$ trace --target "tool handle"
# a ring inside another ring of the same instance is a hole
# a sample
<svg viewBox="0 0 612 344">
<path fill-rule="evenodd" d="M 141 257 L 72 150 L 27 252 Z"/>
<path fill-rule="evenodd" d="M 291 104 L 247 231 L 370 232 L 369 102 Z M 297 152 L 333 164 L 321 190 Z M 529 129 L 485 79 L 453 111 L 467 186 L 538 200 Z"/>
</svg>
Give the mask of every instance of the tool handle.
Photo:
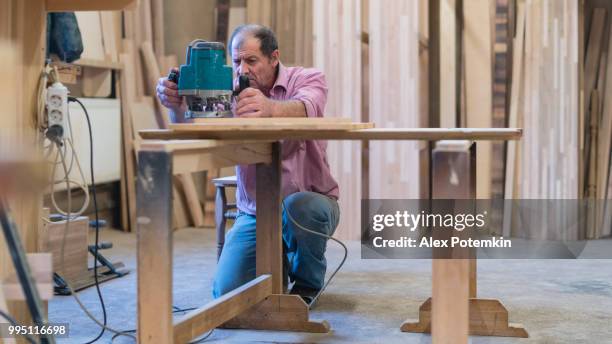
<svg viewBox="0 0 612 344">
<path fill-rule="evenodd" d="M 250 87 L 250 82 L 248 76 L 244 75 L 240 75 L 239 78 L 239 88 L 238 93 L 242 92 L 245 89 L 249 87 Z"/>
<path fill-rule="evenodd" d="M 174 83 L 178 84 L 179 80 L 179 72 L 175 70 L 173 70 L 169 73 L 168 78 L 168 80 Z"/>
</svg>

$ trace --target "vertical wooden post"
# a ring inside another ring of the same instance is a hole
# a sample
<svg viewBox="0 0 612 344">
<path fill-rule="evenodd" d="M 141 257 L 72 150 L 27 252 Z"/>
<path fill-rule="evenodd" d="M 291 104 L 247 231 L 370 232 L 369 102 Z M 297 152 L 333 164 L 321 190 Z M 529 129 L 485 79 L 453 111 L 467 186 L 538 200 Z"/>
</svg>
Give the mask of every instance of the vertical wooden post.
<svg viewBox="0 0 612 344">
<path fill-rule="evenodd" d="M 469 305 L 468 300 L 472 291 L 475 295 L 475 261 L 466 259 L 434 259 L 432 275 L 432 335 L 433 343 L 467 343 L 469 328 Z M 465 141 L 443 141 L 438 143 L 432 154 L 433 184 L 432 199 L 474 199 L 476 187 L 475 180 L 475 144 Z"/>
<path fill-rule="evenodd" d="M 272 160 L 270 164 L 257 163 L 256 172 L 256 197 L 257 201 L 256 218 L 256 275 L 268 274 L 272 274 L 272 294 L 282 294 L 283 290 L 282 279 L 282 239 L 281 216 L 281 144 L 278 142 L 272 144 Z"/>
<path fill-rule="evenodd" d="M 172 156 L 169 152 L 140 150 L 139 157 L 137 190 L 138 212 L 137 224 L 138 232 L 137 248 L 138 262 L 138 340 L 139 344 L 152 343 L 173 343 L 172 294 L 172 212 L 173 208 L 172 189 Z"/>
</svg>

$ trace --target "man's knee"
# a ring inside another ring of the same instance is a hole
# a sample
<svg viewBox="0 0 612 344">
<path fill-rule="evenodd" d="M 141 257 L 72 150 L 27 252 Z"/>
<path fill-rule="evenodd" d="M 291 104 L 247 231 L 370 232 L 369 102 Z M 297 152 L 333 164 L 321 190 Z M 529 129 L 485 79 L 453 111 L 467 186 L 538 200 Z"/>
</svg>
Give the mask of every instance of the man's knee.
<svg viewBox="0 0 612 344">
<path fill-rule="evenodd" d="M 332 211 L 330 202 L 326 196 L 311 192 L 299 192 L 290 195 L 284 199 L 285 209 L 293 219 L 301 225 L 313 230 L 320 232 L 324 232 L 330 229 L 322 227 L 329 227 L 331 221 Z"/>
</svg>

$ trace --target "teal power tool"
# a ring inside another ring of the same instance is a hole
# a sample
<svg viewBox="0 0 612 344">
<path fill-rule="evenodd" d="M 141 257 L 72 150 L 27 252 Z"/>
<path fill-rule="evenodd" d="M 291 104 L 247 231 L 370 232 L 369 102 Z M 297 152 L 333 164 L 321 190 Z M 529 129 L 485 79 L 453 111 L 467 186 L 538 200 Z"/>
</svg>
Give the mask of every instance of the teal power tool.
<svg viewBox="0 0 612 344">
<path fill-rule="evenodd" d="M 231 106 L 232 98 L 245 88 L 249 87 L 249 78 L 244 75 L 239 78 L 239 89 L 234 93 L 233 88 L 233 79 L 232 68 L 226 65 L 225 49 L 223 43 L 205 41 L 197 38 L 188 45 L 186 56 L 186 64 L 180 66 L 180 72 L 172 71 L 168 77 L 169 80 L 178 84 L 178 92 L 180 96 L 185 96 L 188 108 L 185 114 L 185 118 L 213 118 L 232 117 Z"/>
</svg>

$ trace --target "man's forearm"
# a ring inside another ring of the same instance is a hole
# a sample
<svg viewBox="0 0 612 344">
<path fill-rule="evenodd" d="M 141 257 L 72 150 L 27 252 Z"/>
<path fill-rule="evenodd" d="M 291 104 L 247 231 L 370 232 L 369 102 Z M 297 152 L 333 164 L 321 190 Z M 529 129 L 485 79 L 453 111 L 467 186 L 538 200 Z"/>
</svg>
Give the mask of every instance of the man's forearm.
<svg viewBox="0 0 612 344">
<path fill-rule="evenodd" d="M 272 113 L 272 117 L 306 117 L 307 115 L 306 109 L 304 103 L 298 100 L 290 100 L 288 101 L 275 101 Z"/>
</svg>

